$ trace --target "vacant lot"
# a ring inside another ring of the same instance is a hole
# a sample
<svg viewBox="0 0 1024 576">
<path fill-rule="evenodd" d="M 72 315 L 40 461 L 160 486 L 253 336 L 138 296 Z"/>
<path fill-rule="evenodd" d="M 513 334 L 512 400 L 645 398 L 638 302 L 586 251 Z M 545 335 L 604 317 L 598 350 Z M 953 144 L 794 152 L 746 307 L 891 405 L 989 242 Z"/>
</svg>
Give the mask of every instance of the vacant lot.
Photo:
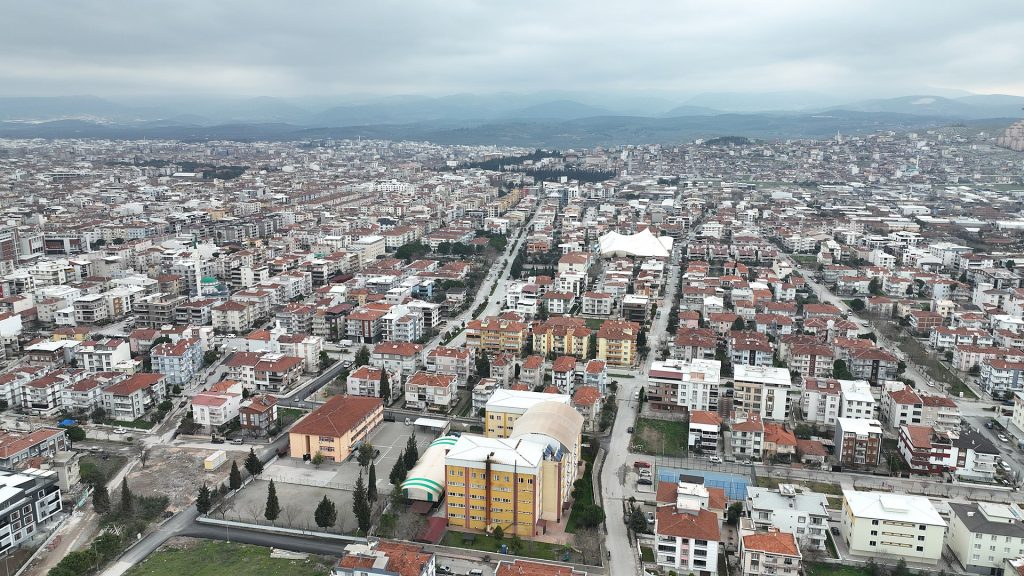
<svg viewBox="0 0 1024 576">
<path fill-rule="evenodd" d="M 248 452 L 227 452 L 228 461 L 217 470 L 208 472 L 203 469 L 203 461 L 214 450 L 196 449 L 158 445 L 149 449 L 146 467 L 137 465 L 128 476 L 129 485 L 135 493 L 146 496 L 151 495 L 166 495 L 169 499 L 169 509 L 175 511 L 187 506 L 194 501 L 199 489 L 203 484 L 215 488 L 227 480 L 231 467 L 231 460 L 236 459 L 241 469 Z"/>
<path fill-rule="evenodd" d="M 842 487 L 838 484 L 806 480 L 796 480 L 788 481 L 785 479 L 763 476 L 758 476 L 757 481 L 757 485 L 764 488 L 777 489 L 780 483 L 794 484 L 805 487 L 811 491 L 827 495 L 835 496 L 839 497 L 838 504 L 841 508 Z"/>
<path fill-rule="evenodd" d="M 301 485 L 274 481 L 281 508 L 281 512 L 274 525 L 306 530 L 323 530 L 315 524 L 314 512 L 324 495 L 334 503 L 337 511 L 337 524 L 324 530 L 330 532 L 351 533 L 356 531 L 357 525 L 352 506 L 352 490 Z M 248 484 L 232 497 L 228 498 L 222 506 L 210 514 L 214 517 L 248 523 L 269 524 L 264 515 L 269 482 L 265 480 L 258 480 Z"/>
<path fill-rule="evenodd" d="M 676 421 L 658 420 L 647 418 L 637 418 L 631 445 L 633 451 L 646 454 L 672 456 L 681 457 L 687 455 L 688 424 L 684 421 Z"/>
<path fill-rule="evenodd" d="M 271 549 L 243 544 L 218 542 L 185 538 L 175 538 L 128 572 L 127 576 L 322 576 L 330 573 L 333 560 L 326 557 L 310 556 L 304 560 L 297 560 L 271 557 Z"/>
<path fill-rule="evenodd" d="M 805 571 L 808 576 L 871 576 L 867 569 L 859 567 L 836 564 L 818 563 L 809 562 L 805 564 Z"/>
</svg>

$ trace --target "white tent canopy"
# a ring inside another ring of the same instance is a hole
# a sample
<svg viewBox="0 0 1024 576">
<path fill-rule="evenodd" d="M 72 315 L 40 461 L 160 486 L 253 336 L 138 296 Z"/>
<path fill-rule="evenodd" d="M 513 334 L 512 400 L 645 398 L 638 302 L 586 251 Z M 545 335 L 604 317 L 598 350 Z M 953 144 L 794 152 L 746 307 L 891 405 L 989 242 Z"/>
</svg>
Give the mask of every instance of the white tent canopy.
<svg viewBox="0 0 1024 576">
<path fill-rule="evenodd" d="M 669 258 L 673 245 L 673 238 L 667 236 L 657 237 L 648 228 L 638 233 L 630 235 L 624 235 L 614 231 L 609 232 L 599 237 L 599 245 L 602 257 L 640 257 Z"/>
</svg>

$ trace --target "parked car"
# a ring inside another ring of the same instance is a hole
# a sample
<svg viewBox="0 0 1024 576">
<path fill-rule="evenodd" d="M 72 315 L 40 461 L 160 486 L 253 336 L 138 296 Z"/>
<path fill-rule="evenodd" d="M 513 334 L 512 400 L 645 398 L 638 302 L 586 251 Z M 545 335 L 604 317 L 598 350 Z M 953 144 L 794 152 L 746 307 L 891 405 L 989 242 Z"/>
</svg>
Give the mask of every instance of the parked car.
<svg viewBox="0 0 1024 576">
<path fill-rule="evenodd" d="M 637 468 L 651 468 L 651 463 L 645 461 L 641 461 L 639 460 L 634 462 L 634 467 Z"/>
<path fill-rule="evenodd" d="M 239 437 L 240 438 L 234 438 L 230 440 L 230 443 L 234 445 L 241 445 L 245 442 L 244 441 L 243 439 Z"/>
<path fill-rule="evenodd" d="M 654 512 L 647 512 L 646 514 L 646 518 L 649 524 L 653 524 L 655 522 L 656 518 Z"/>
<path fill-rule="evenodd" d="M 631 426 L 627 428 L 627 433 L 632 434 L 634 433 L 635 428 Z"/>
<path fill-rule="evenodd" d="M 453 576 L 454 573 L 450 566 L 442 565 L 443 566 L 438 566 L 436 570 L 436 574 L 443 576 Z"/>
<path fill-rule="evenodd" d="M 712 456 L 711 456 L 707 459 L 713 464 L 720 464 L 723 462 L 722 458 L 716 455 Z"/>
<path fill-rule="evenodd" d="M 1009 463 L 1004 460 L 999 463 L 1000 467 L 1004 470 L 1008 472 L 1012 471 L 1012 469 Z"/>
<path fill-rule="evenodd" d="M 122 427 L 118 427 L 113 430 L 114 435 L 115 434 L 126 434 L 127 432 L 128 431 L 124 428 Z"/>
<path fill-rule="evenodd" d="M 1003 434 L 999 434 L 998 437 L 998 439 L 1002 442 L 1007 442 L 1009 441 L 1008 437 Z"/>
<path fill-rule="evenodd" d="M 641 477 L 637 482 L 638 485 L 653 485 L 653 480 L 649 477 Z"/>
</svg>

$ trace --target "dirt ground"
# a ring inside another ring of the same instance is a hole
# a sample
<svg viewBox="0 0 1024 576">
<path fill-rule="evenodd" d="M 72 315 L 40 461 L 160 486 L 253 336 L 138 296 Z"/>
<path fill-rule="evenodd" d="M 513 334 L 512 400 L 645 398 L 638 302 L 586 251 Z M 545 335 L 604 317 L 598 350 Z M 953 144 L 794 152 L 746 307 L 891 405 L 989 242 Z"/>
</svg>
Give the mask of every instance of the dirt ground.
<svg viewBox="0 0 1024 576">
<path fill-rule="evenodd" d="M 275 482 L 275 486 L 281 508 L 281 514 L 273 524 L 297 529 L 312 530 L 320 530 L 315 523 L 314 512 L 324 495 L 334 502 L 337 510 L 337 524 L 326 531 L 347 533 L 354 532 L 357 526 L 352 509 L 352 491 Z M 258 480 L 248 484 L 212 513 L 212 517 L 249 523 L 269 524 L 264 517 L 268 481 Z"/>
<path fill-rule="evenodd" d="M 227 452 L 227 461 L 216 470 L 208 472 L 203 469 L 203 460 L 215 451 L 209 450 L 158 445 L 151 447 L 145 468 L 137 465 L 128 476 L 129 485 L 135 494 L 146 495 L 162 494 L 168 496 L 170 510 L 175 511 L 187 506 L 194 501 L 200 487 L 205 483 L 212 488 L 216 488 L 222 483 L 226 482 L 230 472 L 232 459 L 236 460 L 241 469 L 248 452 Z"/>
</svg>

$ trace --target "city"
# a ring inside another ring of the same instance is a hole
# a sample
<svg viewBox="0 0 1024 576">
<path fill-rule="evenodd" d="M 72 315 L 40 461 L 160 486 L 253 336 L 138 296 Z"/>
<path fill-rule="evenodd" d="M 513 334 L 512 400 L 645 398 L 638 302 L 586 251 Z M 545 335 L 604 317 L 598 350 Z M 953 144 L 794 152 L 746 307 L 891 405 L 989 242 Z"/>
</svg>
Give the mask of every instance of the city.
<svg viewBox="0 0 1024 576">
<path fill-rule="evenodd" d="M 0 550 L 7 576 L 1024 576 L 1024 84 L 1024 8 L 980 1 L 983 6 L 783 3 L 487 4 L 236 6 L 190 3 L 139 9 L 104 0 L 59 12 L 12 5 L 0 71 Z"/>
</svg>

